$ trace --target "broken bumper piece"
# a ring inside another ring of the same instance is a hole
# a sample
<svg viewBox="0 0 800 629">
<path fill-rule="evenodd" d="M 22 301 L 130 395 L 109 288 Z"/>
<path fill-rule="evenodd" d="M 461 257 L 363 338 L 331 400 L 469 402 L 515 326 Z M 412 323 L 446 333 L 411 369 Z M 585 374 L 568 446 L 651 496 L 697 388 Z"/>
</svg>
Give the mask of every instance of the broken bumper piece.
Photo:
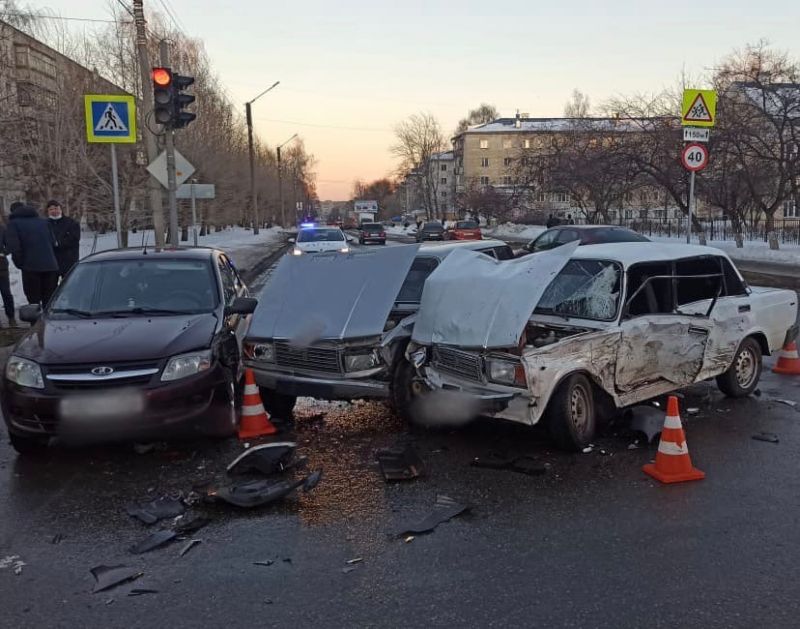
<svg viewBox="0 0 800 629">
<path fill-rule="evenodd" d="M 368 398 L 382 399 L 388 397 L 388 383 L 372 378 L 365 379 L 351 378 L 332 378 L 327 374 L 323 376 L 305 375 L 298 375 L 264 369 L 263 363 L 247 363 L 254 371 L 256 381 L 259 387 L 270 389 L 282 394 L 332 400 L 346 400 Z"/>
</svg>

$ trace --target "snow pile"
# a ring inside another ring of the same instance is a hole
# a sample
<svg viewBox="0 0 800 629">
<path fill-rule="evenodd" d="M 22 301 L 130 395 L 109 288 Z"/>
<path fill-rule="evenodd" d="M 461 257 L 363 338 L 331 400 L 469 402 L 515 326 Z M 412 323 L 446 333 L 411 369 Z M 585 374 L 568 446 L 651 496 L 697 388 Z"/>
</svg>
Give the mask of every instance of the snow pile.
<svg viewBox="0 0 800 629">
<path fill-rule="evenodd" d="M 532 240 L 546 230 L 546 226 L 536 225 L 528 225 L 511 223 L 509 222 L 497 226 L 493 228 L 482 227 L 482 231 L 484 235 L 498 238 L 524 241 L 528 241 Z"/>
<path fill-rule="evenodd" d="M 230 252 L 250 246 L 274 242 L 282 238 L 282 229 L 278 227 L 267 229 L 261 229 L 259 235 L 254 235 L 251 230 L 238 227 L 233 227 L 217 232 L 212 232 L 205 236 L 198 238 L 198 245 L 219 248 Z M 96 234 L 92 232 L 83 232 L 80 243 L 80 257 L 83 258 L 93 253 L 110 250 L 117 247 L 116 233 Z M 16 308 L 27 303 L 22 287 L 21 272 L 15 266 L 8 255 L 11 290 L 14 298 Z M 130 247 L 141 247 L 144 241 L 151 248 L 154 242 L 153 230 L 135 232 L 130 232 L 128 242 Z M 181 245 L 191 245 L 193 238 L 190 230 L 188 242 Z"/>
<path fill-rule="evenodd" d="M 734 260 L 768 262 L 783 264 L 800 264 L 800 244 L 780 243 L 780 250 L 771 250 L 767 242 L 759 241 L 745 241 L 743 248 L 737 248 L 735 241 L 712 241 L 708 240 L 707 245 L 724 251 Z M 656 236 L 649 237 L 654 242 L 685 242 L 685 235 L 676 237 Z M 692 237 L 692 244 L 698 244 L 697 237 Z"/>
</svg>

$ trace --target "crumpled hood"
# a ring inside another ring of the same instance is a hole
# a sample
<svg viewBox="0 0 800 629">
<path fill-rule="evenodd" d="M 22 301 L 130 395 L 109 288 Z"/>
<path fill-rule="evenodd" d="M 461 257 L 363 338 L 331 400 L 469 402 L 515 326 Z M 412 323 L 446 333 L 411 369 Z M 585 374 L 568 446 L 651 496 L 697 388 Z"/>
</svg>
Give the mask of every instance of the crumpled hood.
<svg viewBox="0 0 800 629">
<path fill-rule="evenodd" d="M 475 251 L 457 250 L 451 253 L 426 281 L 412 337 L 415 342 L 426 345 L 443 344 L 467 348 L 507 348 L 516 346 L 534 309 L 548 285 L 567 263 L 578 245 L 577 241 L 544 252 L 508 261 L 500 261 Z"/>
<path fill-rule="evenodd" d="M 402 245 L 379 250 L 349 254 L 308 254 L 300 256 L 284 256 L 261 293 L 258 306 L 251 321 L 248 337 L 256 339 L 283 339 L 312 341 L 324 339 L 353 339 L 379 335 L 383 333 L 386 322 L 419 247 L 415 245 Z"/>
<path fill-rule="evenodd" d="M 211 314 L 159 317 L 134 317 L 90 320 L 80 319 L 42 319 L 18 343 L 13 354 L 31 359 L 42 364 L 71 364 L 153 360 L 167 357 L 201 348 L 208 348 L 217 325 L 217 319 Z"/>
</svg>

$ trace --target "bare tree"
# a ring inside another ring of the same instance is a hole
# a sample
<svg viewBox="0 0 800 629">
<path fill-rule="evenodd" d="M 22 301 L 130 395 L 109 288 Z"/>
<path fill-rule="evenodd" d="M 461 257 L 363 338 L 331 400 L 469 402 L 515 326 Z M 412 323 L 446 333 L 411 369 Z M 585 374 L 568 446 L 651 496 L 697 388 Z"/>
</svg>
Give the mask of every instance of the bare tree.
<svg viewBox="0 0 800 629">
<path fill-rule="evenodd" d="M 576 88 L 573 90 L 571 98 L 564 106 L 564 117 L 569 118 L 587 118 L 590 114 L 591 107 L 589 97 Z"/>
<path fill-rule="evenodd" d="M 490 122 L 498 118 L 499 114 L 495 106 L 487 103 L 483 103 L 476 108 L 469 111 L 467 116 L 459 121 L 455 131 L 455 135 L 462 133 L 472 126 Z"/>
<path fill-rule="evenodd" d="M 438 193 L 439 179 L 431 161 L 434 155 L 445 150 L 446 144 L 438 121 L 429 113 L 417 113 L 398 124 L 395 129 L 396 141 L 390 150 L 400 161 L 398 173 L 403 176 L 410 173 L 415 174 L 418 180 L 421 199 L 428 218 L 435 218 L 439 216 Z"/>
</svg>

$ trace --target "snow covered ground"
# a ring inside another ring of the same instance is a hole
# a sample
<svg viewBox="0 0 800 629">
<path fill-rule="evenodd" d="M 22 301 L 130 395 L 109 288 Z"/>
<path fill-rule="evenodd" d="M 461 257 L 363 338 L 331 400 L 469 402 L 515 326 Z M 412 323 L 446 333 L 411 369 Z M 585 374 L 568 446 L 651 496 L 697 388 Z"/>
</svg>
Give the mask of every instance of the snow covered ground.
<svg viewBox="0 0 800 629">
<path fill-rule="evenodd" d="M 782 243 L 779 250 L 771 250 L 767 242 L 759 241 L 745 241 L 743 248 L 737 248 L 735 241 L 708 241 L 707 245 L 723 250 L 734 260 L 740 260 L 800 265 L 800 245 L 794 244 Z M 655 242 L 670 242 L 674 243 L 685 242 L 685 236 L 677 237 L 654 236 L 649 239 Z M 698 238 L 692 238 L 692 244 L 699 244 Z"/>
<path fill-rule="evenodd" d="M 281 238 L 282 229 L 277 227 L 269 229 L 262 229 L 258 235 L 254 235 L 252 231 L 237 227 L 233 227 L 198 238 L 198 246 L 216 247 L 230 253 L 253 245 L 264 244 L 276 241 Z M 80 257 L 83 258 L 93 253 L 117 248 L 116 233 L 112 232 L 100 235 L 93 232 L 83 232 L 80 244 Z M 9 256 L 11 290 L 14 297 L 16 308 L 27 303 L 22 288 L 21 273 L 14 265 Z M 141 247 L 144 241 L 149 247 L 153 247 L 154 239 L 152 229 L 145 232 L 129 233 L 129 247 Z M 181 243 L 185 245 L 193 243 L 191 231 L 188 243 Z M 3 314 L 3 323 L 5 319 Z"/>
</svg>

